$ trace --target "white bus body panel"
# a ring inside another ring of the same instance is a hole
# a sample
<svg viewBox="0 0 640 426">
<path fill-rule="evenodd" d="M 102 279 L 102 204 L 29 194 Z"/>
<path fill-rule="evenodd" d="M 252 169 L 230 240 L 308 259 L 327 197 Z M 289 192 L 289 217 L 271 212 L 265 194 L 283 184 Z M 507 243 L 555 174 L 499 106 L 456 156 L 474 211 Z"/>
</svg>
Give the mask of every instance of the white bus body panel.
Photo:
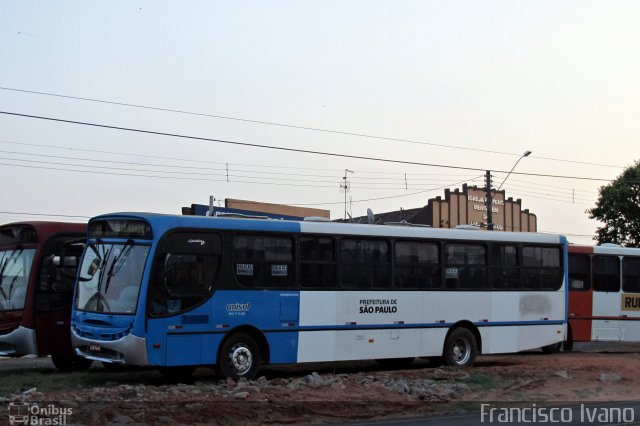
<svg viewBox="0 0 640 426">
<path fill-rule="evenodd" d="M 300 326 L 304 329 L 299 333 L 298 362 L 334 361 L 362 359 L 364 353 L 368 359 L 437 356 L 441 356 L 447 332 L 454 324 L 465 320 L 477 326 L 481 335 L 483 354 L 516 352 L 553 344 L 564 340 L 566 324 L 545 324 L 545 321 L 564 321 L 565 294 L 563 289 L 554 292 L 426 291 L 407 291 L 399 292 L 377 291 L 359 292 L 343 291 L 304 291 L 300 293 Z M 389 326 L 398 328 L 382 329 Z M 332 327 L 338 330 L 326 330 Z"/>
<path fill-rule="evenodd" d="M 597 292 L 593 291 L 593 316 L 616 317 L 621 316 L 620 298 L 622 293 L 616 292 Z M 609 319 L 603 320 L 592 320 L 592 340 L 597 341 L 620 341 L 624 340 L 624 329 L 622 328 L 619 320 Z"/>
</svg>

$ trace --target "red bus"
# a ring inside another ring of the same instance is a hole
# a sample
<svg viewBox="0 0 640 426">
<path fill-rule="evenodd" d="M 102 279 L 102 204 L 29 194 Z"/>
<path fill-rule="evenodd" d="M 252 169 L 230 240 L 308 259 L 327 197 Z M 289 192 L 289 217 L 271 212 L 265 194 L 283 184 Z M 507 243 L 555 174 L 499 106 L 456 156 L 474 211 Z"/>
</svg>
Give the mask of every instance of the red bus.
<svg viewBox="0 0 640 426">
<path fill-rule="evenodd" d="M 31 354 L 50 355 L 55 366 L 60 370 L 67 371 L 89 368 L 91 362 L 73 354 L 70 337 L 70 318 L 73 290 L 77 268 L 86 236 L 86 224 L 37 221 L 12 223 L 0 226 L 0 356 L 16 357 Z"/>
<path fill-rule="evenodd" d="M 604 244 L 600 246 L 569 246 L 569 304 L 568 309 L 569 331 L 566 346 L 569 350 L 574 342 L 602 341 L 607 342 L 640 342 L 640 248 L 626 248 L 612 244 Z"/>
</svg>

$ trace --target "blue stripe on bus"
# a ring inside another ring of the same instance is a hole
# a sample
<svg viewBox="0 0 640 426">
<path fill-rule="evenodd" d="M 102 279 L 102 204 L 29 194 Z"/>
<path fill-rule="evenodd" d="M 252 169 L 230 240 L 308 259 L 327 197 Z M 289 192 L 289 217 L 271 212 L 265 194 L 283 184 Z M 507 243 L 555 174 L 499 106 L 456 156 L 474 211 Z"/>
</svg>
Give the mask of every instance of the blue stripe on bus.
<svg viewBox="0 0 640 426">
<path fill-rule="evenodd" d="M 287 327 L 268 329 L 260 329 L 261 332 L 266 333 L 296 332 L 313 331 L 337 331 L 360 330 L 376 330 L 399 329 L 419 329 L 446 328 L 454 326 L 457 323 L 435 323 L 413 324 L 377 324 L 343 325 L 327 325 L 309 326 Z M 479 328 L 501 326 L 529 326 L 552 325 L 561 325 L 566 323 L 561 320 L 554 320 L 552 321 L 536 321 L 478 322 L 473 324 Z M 185 332 L 176 331 L 167 333 L 168 335 L 211 334 L 226 334 L 233 331 L 233 329 L 223 329 L 225 330 Z"/>
</svg>

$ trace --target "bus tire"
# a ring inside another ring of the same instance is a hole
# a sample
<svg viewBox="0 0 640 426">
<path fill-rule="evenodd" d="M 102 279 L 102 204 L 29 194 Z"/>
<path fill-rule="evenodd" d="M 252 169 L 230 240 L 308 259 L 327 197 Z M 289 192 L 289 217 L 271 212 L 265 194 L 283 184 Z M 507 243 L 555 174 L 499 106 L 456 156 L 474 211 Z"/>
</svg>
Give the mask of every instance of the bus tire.
<svg viewBox="0 0 640 426">
<path fill-rule="evenodd" d="M 563 342 L 563 351 L 568 352 L 572 352 L 573 350 L 573 341 L 572 339 L 568 339 Z"/>
<path fill-rule="evenodd" d="M 562 347 L 562 342 L 557 342 L 559 343 L 543 346 L 541 349 L 543 353 L 548 354 L 552 354 L 559 353 Z"/>
<path fill-rule="evenodd" d="M 72 354 L 52 354 L 51 357 L 52 362 L 56 368 L 60 371 L 65 372 L 82 371 L 86 370 L 91 366 L 92 362 L 91 360 Z"/>
<path fill-rule="evenodd" d="M 449 366 L 470 366 L 474 363 L 477 353 L 477 343 L 474 334 L 469 330 L 465 328 L 456 328 L 450 333 L 445 341 L 443 352 L 444 363 Z"/>
<path fill-rule="evenodd" d="M 224 378 L 231 378 L 235 380 L 242 378 L 250 379 L 254 377 L 260 365 L 260 353 L 258 345 L 252 337 L 243 333 L 238 333 L 230 336 L 223 344 L 218 358 L 217 370 L 219 375 Z"/>
</svg>

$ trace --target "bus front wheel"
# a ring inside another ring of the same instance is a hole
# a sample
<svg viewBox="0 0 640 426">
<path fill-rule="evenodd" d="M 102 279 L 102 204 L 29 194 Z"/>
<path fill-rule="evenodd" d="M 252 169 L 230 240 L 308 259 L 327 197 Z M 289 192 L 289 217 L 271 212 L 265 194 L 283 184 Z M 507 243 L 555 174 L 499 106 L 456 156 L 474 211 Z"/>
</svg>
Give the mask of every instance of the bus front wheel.
<svg viewBox="0 0 640 426">
<path fill-rule="evenodd" d="M 456 328 L 450 333 L 445 342 L 443 353 L 443 359 L 446 365 L 451 366 L 470 366 L 474 363 L 477 353 L 477 343 L 475 337 L 471 331 L 465 328 Z"/>
<path fill-rule="evenodd" d="M 218 373 L 225 378 L 231 378 L 235 380 L 242 378 L 250 379 L 254 377 L 260 365 L 260 354 L 258 345 L 252 337 L 243 333 L 239 333 L 231 336 L 224 342 L 220 352 L 217 367 Z"/>
<path fill-rule="evenodd" d="M 63 372 L 82 371 L 87 370 L 91 366 L 92 362 L 91 360 L 72 354 L 52 354 L 51 358 L 54 365 L 57 369 Z"/>
</svg>

